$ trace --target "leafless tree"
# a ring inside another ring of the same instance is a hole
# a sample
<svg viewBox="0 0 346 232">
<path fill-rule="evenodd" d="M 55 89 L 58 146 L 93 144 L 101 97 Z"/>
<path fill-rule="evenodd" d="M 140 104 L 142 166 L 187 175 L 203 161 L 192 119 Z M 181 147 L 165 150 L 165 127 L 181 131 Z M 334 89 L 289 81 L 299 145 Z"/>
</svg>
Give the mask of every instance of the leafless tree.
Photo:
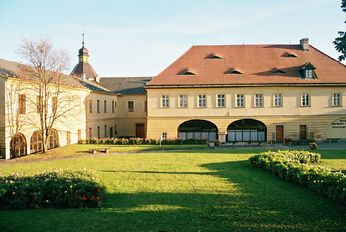
<svg viewBox="0 0 346 232">
<path fill-rule="evenodd" d="M 40 39 L 35 41 L 23 40 L 20 45 L 19 52 L 26 65 L 21 68 L 21 75 L 32 83 L 31 89 L 35 92 L 37 98 L 28 98 L 29 100 L 36 110 L 36 114 L 39 118 L 39 123 L 36 125 L 41 133 L 42 145 L 42 149 L 43 153 L 46 153 L 49 147 L 50 139 L 55 124 L 59 118 L 61 118 L 71 110 L 71 98 L 65 94 L 66 90 L 63 82 L 64 76 L 63 71 L 66 70 L 69 59 L 67 53 L 62 50 L 58 50 L 54 49 L 52 43 L 46 39 Z"/>
</svg>

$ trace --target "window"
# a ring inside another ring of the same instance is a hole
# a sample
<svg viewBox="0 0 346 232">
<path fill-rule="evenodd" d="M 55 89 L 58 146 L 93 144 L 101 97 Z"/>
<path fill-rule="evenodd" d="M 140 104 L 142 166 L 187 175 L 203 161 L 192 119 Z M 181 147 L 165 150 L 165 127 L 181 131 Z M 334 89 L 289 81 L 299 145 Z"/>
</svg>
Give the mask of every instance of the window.
<svg viewBox="0 0 346 232">
<path fill-rule="evenodd" d="M 199 95 L 198 98 L 198 107 L 201 108 L 205 108 L 206 106 L 206 95 Z"/>
<path fill-rule="evenodd" d="M 228 70 L 224 73 L 227 74 L 242 74 L 242 72 L 236 69 L 232 68 Z"/>
<path fill-rule="evenodd" d="M 68 130 L 66 134 L 67 140 L 67 145 L 70 145 L 71 143 L 71 132 L 69 131 Z"/>
<path fill-rule="evenodd" d="M 36 104 L 37 112 L 38 114 L 41 110 L 42 104 L 43 104 L 42 100 L 42 96 L 37 96 L 36 102 L 37 100 Z"/>
<path fill-rule="evenodd" d="M 182 108 L 186 108 L 188 105 L 188 100 L 186 95 L 180 95 L 179 98 L 179 107 Z"/>
<path fill-rule="evenodd" d="M 236 107 L 244 107 L 245 105 L 245 99 L 244 94 L 237 94 L 236 97 Z"/>
<path fill-rule="evenodd" d="M 177 75 L 197 75 L 191 71 L 187 69 L 184 69 L 180 71 Z"/>
<path fill-rule="evenodd" d="M 26 95 L 24 94 L 20 94 L 19 97 L 19 113 L 21 114 L 25 114 L 26 112 Z"/>
<path fill-rule="evenodd" d="M 104 100 L 104 113 L 107 113 L 107 100 Z"/>
<path fill-rule="evenodd" d="M 163 95 L 161 99 L 161 107 L 164 108 L 169 108 L 169 96 L 167 95 Z"/>
<path fill-rule="evenodd" d="M 112 101 L 112 113 L 115 113 L 115 101 Z"/>
<path fill-rule="evenodd" d="M 92 129 L 93 128 L 89 127 L 89 138 L 92 138 Z"/>
<path fill-rule="evenodd" d="M 274 95 L 274 101 L 273 103 L 274 107 L 281 107 L 282 105 L 282 94 L 278 93 L 277 93 L 275 94 Z"/>
<path fill-rule="evenodd" d="M 305 78 L 310 78 L 311 80 L 314 76 L 313 75 L 313 70 L 311 69 L 306 69 L 305 72 Z"/>
<path fill-rule="evenodd" d="M 52 99 L 52 108 L 53 112 L 56 112 L 57 110 L 57 97 L 53 96 Z"/>
<path fill-rule="evenodd" d="M 100 113 L 100 101 L 101 100 L 97 99 L 97 113 Z"/>
<path fill-rule="evenodd" d="M 161 140 L 167 140 L 167 132 L 162 132 L 161 135 Z"/>
<path fill-rule="evenodd" d="M 97 127 L 97 133 L 99 139 L 101 137 L 100 130 L 100 126 Z"/>
<path fill-rule="evenodd" d="M 81 129 L 78 129 L 77 131 L 78 137 L 78 141 L 82 140 L 81 139 Z"/>
<path fill-rule="evenodd" d="M 134 101 L 128 101 L 128 112 L 134 112 Z"/>
<path fill-rule="evenodd" d="M 303 94 L 302 95 L 301 102 L 301 106 L 310 106 L 310 94 L 306 93 L 305 93 Z"/>
<path fill-rule="evenodd" d="M 217 107 L 225 107 L 225 95 L 221 94 L 217 95 Z"/>
<path fill-rule="evenodd" d="M 107 137 L 107 125 L 105 125 L 104 128 L 104 135 L 106 139 Z"/>
<path fill-rule="evenodd" d="M 144 101 L 144 112 L 147 112 L 147 101 Z"/>
<path fill-rule="evenodd" d="M 114 133 L 116 136 L 117 132 L 117 127 L 118 126 L 114 125 Z"/>
<path fill-rule="evenodd" d="M 90 99 L 89 102 L 89 113 L 93 113 L 92 103 L 92 99 Z"/>
<path fill-rule="evenodd" d="M 332 106 L 341 106 L 342 104 L 342 97 L 341 93 L 334 93 L 332 99 Z"/>
<path fill-rule="evenodd" d="M 211 53 L 213 54 L 209 54 L 209 55 L 204 58 L 206 59 L 222 59 L 222 57 L 218 55 Z"/>
<path fill-rule="evenodd" d="M 255 94 L 255 107 L 263 107 L 263 94 Z"/>
</svg>

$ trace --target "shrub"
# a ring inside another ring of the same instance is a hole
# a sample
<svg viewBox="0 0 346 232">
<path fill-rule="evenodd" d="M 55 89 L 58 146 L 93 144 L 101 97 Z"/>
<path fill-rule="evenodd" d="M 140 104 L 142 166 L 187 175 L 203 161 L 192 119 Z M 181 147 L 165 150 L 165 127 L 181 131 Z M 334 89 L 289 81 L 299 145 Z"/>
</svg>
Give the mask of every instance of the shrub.
<svg viewBox="0 0 346 232">
<path fill-rule="evenodd" d="M 16 174 L 0 177 L 0 209 L 16 209 L 39 208 L 45 208 L 49 207 L 54 208 L 63 208 L 98 207 L 102 198 L 101 193 L 103 189 L 99 184 L 95 182 L 97 179 L 93 173 L 85 171 L 72 171 L 67 170 L 63 171 L 54 171 L 41 173 L 33 176 L 23 176 Z"/>
<path fill-rule="evenodd" d="M 83 140 L 81 140 L 77 143 L 82 144 L 106 144 L 125 145 L 146 145 L 144 144 L 156 145 L 160 144 L 160 140 L 149 139 L 137 138 L 128 138 L 122 137 L 124 138 L 101 138 L 99 139 L 95 138 Z M 193 144 L 207 144 L 207 140 L 203 139 L 191 139 L 183 140 L 179 139 L 176 139 L 172 140 L 162 140 L 161 143 L 163 145 L 174 145 Z"/>
<path fill-rule="evenodd" d="M 249 159 L 253 166 L 265 169 L 279 176 L 281 179 L 298 184 L 311 190 L 321 195 L 332 199 L 346 205 L 346 175 L 340 172 L 334 172 L 327 168 L 317 164 L 320 159 L 320 154 L 303 151 L 279 151 L 277 152 L 267 152 L 253 156 Z"/>
</svg>

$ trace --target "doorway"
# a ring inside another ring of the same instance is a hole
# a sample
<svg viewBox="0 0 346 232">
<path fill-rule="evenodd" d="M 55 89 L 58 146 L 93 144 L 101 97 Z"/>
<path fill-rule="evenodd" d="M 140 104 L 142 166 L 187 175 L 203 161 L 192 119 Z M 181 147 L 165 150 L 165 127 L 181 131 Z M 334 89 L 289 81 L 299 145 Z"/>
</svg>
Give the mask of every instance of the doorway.
<svg viewBox="0 0 346 232">
<path fill-rule="evenodd" d="M 282 125 L 276 125 L 276 142 L 278 143 L 282 143 L 284 138 L 284 126 Z"/>
<path fill-rule="evenodd" d="M 307 138 L 307 126 L 305 125 L 300 125 L 300 140 L 306 140 Z"/>
<path fill-rule="evenodd" d="M 136 124 L 136 137 L 139 138 L 145 138 L 145 125 L 142 123 L 138 124 Z"/>
</svg>

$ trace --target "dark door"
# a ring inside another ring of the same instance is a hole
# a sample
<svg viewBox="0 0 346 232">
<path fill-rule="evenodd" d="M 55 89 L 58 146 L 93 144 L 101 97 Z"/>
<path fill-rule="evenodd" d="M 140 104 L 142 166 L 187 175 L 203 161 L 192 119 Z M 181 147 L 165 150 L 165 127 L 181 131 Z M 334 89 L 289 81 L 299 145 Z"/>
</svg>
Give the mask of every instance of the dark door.
<svg viewBox="0 0 346 232">
<path fill-rule="evenodd" d="M 283 142 L 284 132 L 284 126 L 282 125 L 276 125 L 276 142 L 281 143 Z"/>
<path fill-rule="evenodd" d="M 110 134 L 109 132 L 110 138 L 113 138 L 114 134 L 113 136 L 113 127 L 110 127 Z"/>
<path fill-rule="evenodd" d="M 306 140 L 307 138 L 307 129 L 306 125 L 300 125 L 300 140 Z"/>
<path fill-rule="evenodd" d="M 136 124 L 136 137 L 139 138 L 145 138 L 145 128 L 144 124 Z"/>
</svg>

